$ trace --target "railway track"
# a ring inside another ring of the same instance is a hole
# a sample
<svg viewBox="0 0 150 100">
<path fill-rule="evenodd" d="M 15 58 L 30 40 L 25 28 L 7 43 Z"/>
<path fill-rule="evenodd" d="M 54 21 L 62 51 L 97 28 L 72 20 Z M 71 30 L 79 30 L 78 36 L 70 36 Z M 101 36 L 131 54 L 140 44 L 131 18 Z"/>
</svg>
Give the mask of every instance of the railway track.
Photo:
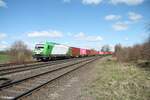
<svg viewBox="0 0 150 100">
<path fill-rule="evenodd" d="M 22 63 L 1 63 L 0 66 L 1 67 L 14 66 L 19 65 L 23 65 L 35 63 L 38 61 L 27 61 L 29 62 L 25 62 L 21 64 Z"/>
<path fill-rule="evenodd" d="M 60 67 L 55 68 L 39 74 L 22 79 L 11 82 L 7 84 L 5 84 L 1 86 L 0 87 L 0 100 L 14 100 L 19 99 L 28 95 L 36 90 L 40 89 L 43 86 L 63 76 L 83 66 L 95 60 L 100 57 L 93 58 L 95 57 L 90 57 L 92 58 L 86 58 L 85 60 L 85 58 L 74 63 L 72 63 L 68 65 L 63 65 Z"/>
<path fill-rule="evenodd" d="M 77 59 L 78 58 L 73 58 L 71 59 L 59 60 L 47 62 L 42 62 L 34 64 L 24 65 L 16 66 L 2 67 L 0 69 L 0 76 L 8 75 L 11 74 L 20 72 L 25 71 L 36 69 L 46 67 L 50 65 L 53 65 L 62 63 L 73 60 Z"/>
</svg>

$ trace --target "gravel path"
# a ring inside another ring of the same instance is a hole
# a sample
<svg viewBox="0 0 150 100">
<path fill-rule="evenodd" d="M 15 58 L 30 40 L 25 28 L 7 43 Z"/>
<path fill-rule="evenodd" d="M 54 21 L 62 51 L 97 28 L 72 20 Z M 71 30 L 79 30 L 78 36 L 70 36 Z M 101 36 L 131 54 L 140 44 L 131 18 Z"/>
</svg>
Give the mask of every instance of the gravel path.
<svg viewBox="0 0 150 100">
<path fill-rule="evenodd" d="M 69 74 L 62 77 L 63 78 L 57 79 L 57 80 L 53 82 L 48 84 L 44 87 L 38 91 L 37 91 L 31 95 L 24 98 L 26 100 L 92 100 L 90 96 L 82 95 L 82 91 L 86 86 L 88 84 L 94 80 L 96 78 L 94 73 L 95 73 L 94 65 L 98 62 L 102 61 L 106 58 L 101 58 L 103 59 L 96 60 L 96 61 L 85 66 Z"/>
</svg>

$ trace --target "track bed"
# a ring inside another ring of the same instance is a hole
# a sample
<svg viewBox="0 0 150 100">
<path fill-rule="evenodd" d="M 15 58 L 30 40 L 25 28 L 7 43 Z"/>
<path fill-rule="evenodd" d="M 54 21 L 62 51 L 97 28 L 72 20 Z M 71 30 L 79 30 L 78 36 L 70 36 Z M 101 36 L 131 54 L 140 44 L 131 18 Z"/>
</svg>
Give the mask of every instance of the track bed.
<svg viewBox="0 0 150 100">
<path fill-rule="evenodd" d="M 48 83 L 60 77 L 61 77 L 66 74 L 71 72 L 76 69 L 82 67 L 82 66 L 91 62 L 95 60 L 100 57 L 90 57 L 88 58 L 84 58 L 72 61 L 62 64 L 55 65 L 55 67 L 52 67 L 45 70 L 41 70 L 41 72 L 35 74 L 31 74 L 27 76 L 24 78 L 22 78 L 14 80 L 11 82 L 7 84 L 5 84 L 1 86 L 0 87 L 1 91 L 0 92 L 0 97 L 2 100 L 6 100 L 11 99 L 11 100 L 20 98 L 21 97 L 29 94 L 33 92 L 33 91 L 38 89 Z"/>
</svg>

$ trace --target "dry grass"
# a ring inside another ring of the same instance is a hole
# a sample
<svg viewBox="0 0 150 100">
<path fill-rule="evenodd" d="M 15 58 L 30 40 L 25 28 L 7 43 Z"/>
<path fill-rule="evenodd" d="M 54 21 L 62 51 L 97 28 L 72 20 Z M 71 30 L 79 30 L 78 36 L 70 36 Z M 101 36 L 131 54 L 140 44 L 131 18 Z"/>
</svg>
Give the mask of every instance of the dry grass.
<svg viewBox="0 0 150 100">
<path fill-rule="evenodd" d="M 102 63 L 98 63 L 96 66 L 96 77 L 97 77 L 93 83 L 88 86 L 89 87 L 85 89 L 86 93 L 87 94 L 92 96 L 93 98 L 93 100 L 150 100 L 150 72 L 135 66 L 136 65 L 129 65 L 131 64 L 124 65 L 119 63 L 114 60 L 108 60 Z"/>
<path fill-rule="evenodd" d="M 5 63 L 10 61 L 11 59 L 12 58 L 8 55 L 4 54 L 0 54 L 0 63 Z"/>
</svg>

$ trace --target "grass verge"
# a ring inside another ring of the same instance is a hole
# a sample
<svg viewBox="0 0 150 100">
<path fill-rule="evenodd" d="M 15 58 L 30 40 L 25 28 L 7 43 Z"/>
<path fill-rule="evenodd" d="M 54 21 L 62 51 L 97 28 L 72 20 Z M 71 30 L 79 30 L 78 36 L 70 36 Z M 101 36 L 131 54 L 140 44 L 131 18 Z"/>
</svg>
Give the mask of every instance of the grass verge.
<svg viewBox="0 0 150 100">
<path fill-rule="evenodd" d="M 128 64 L 121 64 L 114 60 L 105 60 L 107 61 L 97 63 L 96 68 L 95 66 L 96 71 L 95 76 L 96 74 L 96 79 L 91 83 L 89 84 L 87 88 L 84 89 L 84 93 L 88 94 L 88 95 L 92 96 L 93 100 L 150 100 L 150 71 L 145 70 L 138 67 L 134 65 Z"/>
<path fill-rule="evenodd" d="M 0 54 L 0 63 L 2 63 L 9 62 L 11 58 L 9 58 L 11 57 L 5 54 Z"/>
</svg>

